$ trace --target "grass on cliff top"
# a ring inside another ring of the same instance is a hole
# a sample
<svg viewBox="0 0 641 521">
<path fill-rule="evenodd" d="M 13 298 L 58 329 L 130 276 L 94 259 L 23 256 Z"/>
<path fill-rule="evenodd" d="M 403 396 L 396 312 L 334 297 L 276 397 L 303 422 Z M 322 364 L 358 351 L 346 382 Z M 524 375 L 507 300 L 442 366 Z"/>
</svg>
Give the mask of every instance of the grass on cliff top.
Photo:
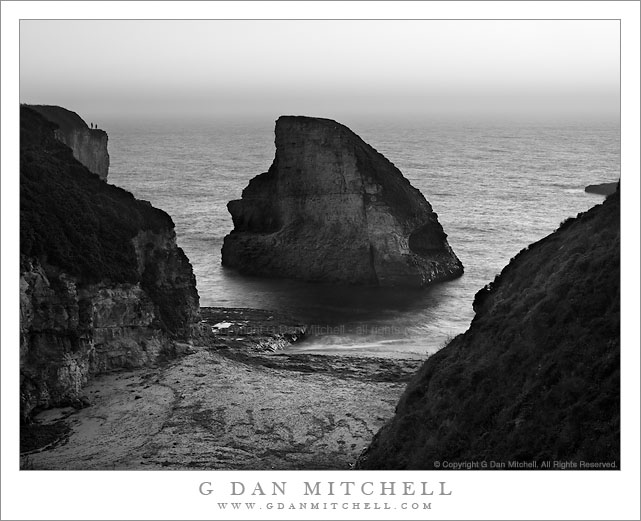
<svg viewBox="0 0 641 521">
<path fill-rule="evenodd" d="M 28 105 L 29 108 L 39 113 L 47 120 L 55 123 L 63 133 L 68 134 L 77 129 L 89 129 L 89 127 L 85 121 L 76 113 L 62 107 L 50 105 Z"/>
<path fill-rule="evenodd" d="M 136 200 L 131 193 L 102 181 L 74 158 L 70 149 L 55 139 L 53 131 L 56 126 L 28 107 L 21 106 L 20 164 L 20 254 L 26 257 L 38 258 L 43 264 L 52 265 L 87 282 L 110 280 L 114 282 L 135 282 L 139 280 L 136 256 L 131 240 L 142 230 L 160 231 L 173 228 L 173 222 L 167 214 L 146 202 Z"/>
</svg>

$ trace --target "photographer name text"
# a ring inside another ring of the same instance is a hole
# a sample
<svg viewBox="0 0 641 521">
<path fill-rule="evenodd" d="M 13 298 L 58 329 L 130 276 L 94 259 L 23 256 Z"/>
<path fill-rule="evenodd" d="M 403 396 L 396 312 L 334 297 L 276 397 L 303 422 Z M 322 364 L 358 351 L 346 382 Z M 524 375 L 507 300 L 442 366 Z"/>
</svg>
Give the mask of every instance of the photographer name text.
<svg viewBox="0 0 641 521">
<path fill-rule="evenodd" d="M 451 496 L 452 492 L 445 481 L 433 482 L 422 481 L 418 482 L 410 481 L 382 481 L 378 482 L 370 481 L 358 482 L 354 481 L 328 482 L 297 482 L 290 485 L 287 481 L 275 482 L 250 482 L 232 481 L 224 485 L 222 490 L 215 490 L 211 482 L 206 481 L 199 484 L 199 493 L 206 496 L 211 495 L 215 496 L 217 492 L 228 496 L 285 496 L 289 493 L 301 494 L 305 496 L 349 496 L 356 494 L 367 496 Z"/>
</svg>

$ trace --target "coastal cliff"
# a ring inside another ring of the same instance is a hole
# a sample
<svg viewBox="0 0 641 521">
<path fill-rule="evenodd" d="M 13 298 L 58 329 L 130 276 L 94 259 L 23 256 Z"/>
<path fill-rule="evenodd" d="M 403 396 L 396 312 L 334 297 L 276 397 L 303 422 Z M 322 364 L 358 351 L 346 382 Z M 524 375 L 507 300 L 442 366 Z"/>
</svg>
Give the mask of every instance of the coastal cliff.
<svg viewBox="0 0 641 521">
<path fill-rule="evenodd" d="M 542 468 L 542 462 L 563 461 L 606 463 L 618 469 L 620 449 L 620 196 L 618 191 L 602 204 L 563 223 L 555 233 L 531 245 L 516 256 L 493 282 L 477 293 L 474 303 L 475 316 L 469 329 L 427 360 L 407 387 L 397 406 L 395 417 L 380 430 L 357 464 L 361 469 L 436 469 L 444 461 L 466 465 L 470 462 L 495 462 L 494 468 Z M 538 465 L 527 467 L 509 467 L 514 462 Z"/>
<path fill-rule="evenodd" d="M 73 157 L 72 151 L 55 136 L 57 126 L 29 107 L 21 106 L 20 172 L 20 252 L 21 256 L 20 295 L 21 331 L 20 358 L 22 419 L 27 420 L 34 409 L 80 402 L 82 387 L 92 375 L 116 368 L 144 366 L 175 355 L 181 343 L 188 340 L 199 315 L 199 300 L 192 268 L 183 251 L 177 246 L 173 222 L 167 214 L 121 189 L 103 182 Z"/>
<path fill-rule="evenodd" d="M 29 107 L 38 112 L 48 120 L 55 123 L 57 127 L 54 131 L 55 137 L 70 148 L 73 152 L 74 157 L 91 171 L 96 174 L 103 180 L 107 179 L 110 160 L 107 147 L 108 135 L 104 130 L 90 128 L 84 120 L 76 113 L 58 106 L 42 105 L 29 105 Z"/>
<path fill-rule="evenodd" d="M 235 229 L 225 237 L 221 262 L 246 274 L 338 283 L 389 286 L 421 286 L 459 276 L 463 273 L 463 266 L 450 247 L 436 213 L 418 190 L 414 188 L 395 166 L 345 126 L 329 119 L 283 116 L 276 121 L 275 136 L 276 156 L 268 171 L 252 179 L 242 194 L 242 199 L 228 202 Z"/>
</svg>

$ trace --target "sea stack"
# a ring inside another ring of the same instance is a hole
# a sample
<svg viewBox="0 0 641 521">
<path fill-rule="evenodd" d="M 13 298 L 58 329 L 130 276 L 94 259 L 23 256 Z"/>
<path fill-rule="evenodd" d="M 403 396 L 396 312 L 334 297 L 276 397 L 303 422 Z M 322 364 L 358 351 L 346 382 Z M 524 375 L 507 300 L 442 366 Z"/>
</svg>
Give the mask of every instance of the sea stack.
<svg viewBox="0 0 641 521">
<path fill-rule="evenodd" d="M 55 138 L 71 148 L 74 157 L 90 171 L 98 176 L 103 180 L 107 179 L 110 160 L 107 147 L 108 137 L 106 131 L 96 128 L 90 128 L 87 124 L 78 114 L 63 107 L 48 105 L 29 105 L 29 107 L 39 113 L 49 121 L 54 123 L 58 126 L 54 131 Z"/>
<path fill-rule="evenodd" d="M 268 172 L 256 176 L 243 191 L 242 198 L 227 203 L 235 228 L 225 237 L 222 253 L 222 263 L 245 274 L 347 284 L 419 287 L 460 276 L 464 268 L 447 242 L 447 236 L 430 204 L 393 164 L 348 128 L 332 120 L 298 116 L 282 116 L 276 121 L 275 134 L 276 156 Z"/>
</svg>

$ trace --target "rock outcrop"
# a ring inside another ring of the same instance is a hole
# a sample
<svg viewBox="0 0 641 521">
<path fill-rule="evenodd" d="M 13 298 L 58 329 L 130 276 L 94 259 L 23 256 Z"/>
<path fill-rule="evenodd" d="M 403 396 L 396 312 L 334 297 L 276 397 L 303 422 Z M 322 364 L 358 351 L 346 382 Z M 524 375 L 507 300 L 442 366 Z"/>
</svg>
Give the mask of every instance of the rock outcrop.
<svg viewBox="0 0 641 521">
<path fill-rule="evenodd" d="M 276 156 L 269 170 L 251 180 L 240 199 L 228 203 L 235 229 L 225 237 L 222 253 L 222 263 L 247 274 L 339 283 L 390 286 L 422 286 L 462 275 L 463 266 L 451 249 L 436 214 L 420 192 L 414 188 L 395 166 L 346 127 L 332 120 L 307 117 L 282 116 L 277 120 L 275 132 Z"/>
<path fill-rule="evenodd" d="M 440 462 L 476 462 L 496 462 L 512 469 L 510 462 L 537 463 L 540 469 L 545 461 L 566 461 L 611 464 L 618 468 L 620 452 L 620 199 L 618 192 L 600 205 L 563 223 L 557 231 L 518 254 L 492 283 L 477 293 L 474 303 L 476 314 L 469 329 L 427 360 L 407 388 L 396 408 L 395 418 L 377 433 L 370 447 L 360 458 L 359 467 L 365 469 L 435 469 Z"/>
<path fill-rule="evenodd" d="M 74 158 L 71 150 L 54 137 L 56 125 L 24 105 L 21 109 L 21 208 L 20 242 L 21 264 L 20 294 L 21 330 L 20 356 L 22 420 L 27 420 L 34 408 L 77 402 L 90 375 L 116 368 L 148 365 L 175 354 L 182 342 L 187 341 L 198 318 L 199 300 L 191 265 L 182 250 L 177 246 L 173 222 L 167 214 L 125 191 L 101 180 Z"/>
<path fill-rule="evenodd" d="M 618 182 L 611 182 L 607 183 L 603 183 L 599 184 L 589 185 L 585 187 L 585 192 L 608 196 L 612 194 L 617 191 Z"/>
<path fill-rule="evenodd" d="M 41 105 L 28 106 L 38 112 L 48 120 L 58 125 L 54 131 L 56 138 L 73 150 L 74 157 L 103 180 L 107 179 L 110 160 L 107 147 L 108 135 L 104 130 L 90 128 L 84 120 L 77 114 L 59 106 Z"/>
</svg>

